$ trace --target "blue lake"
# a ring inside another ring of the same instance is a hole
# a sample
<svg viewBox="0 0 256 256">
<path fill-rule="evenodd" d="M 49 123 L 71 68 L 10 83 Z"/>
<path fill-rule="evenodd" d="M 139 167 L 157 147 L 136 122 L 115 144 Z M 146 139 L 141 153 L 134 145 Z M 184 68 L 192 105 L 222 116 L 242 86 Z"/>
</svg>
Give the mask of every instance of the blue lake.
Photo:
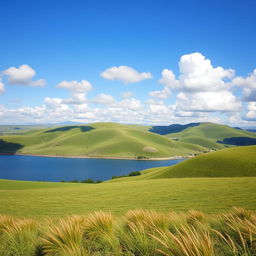
<svg viewBox="0 0 256 256">
<path fill-rule="evenodd" d="M 0 179 L 26 180 L 33 181 L 59 181 L 63 180 L 68 181 L 76 179 L 79 180 L 84 180 L 90 178 L 96 180 L 104 180 L 111 179 L 112 176 L 126 175 L 132 171 L 138 171 L 149 168 L 173 165 L 184 160 L 183 159 L 175 160 L 148 161 L 136 160 L 123 160 L 105 159 L 59 158 L 13 155 L 0 155 Z"/>
</svg>

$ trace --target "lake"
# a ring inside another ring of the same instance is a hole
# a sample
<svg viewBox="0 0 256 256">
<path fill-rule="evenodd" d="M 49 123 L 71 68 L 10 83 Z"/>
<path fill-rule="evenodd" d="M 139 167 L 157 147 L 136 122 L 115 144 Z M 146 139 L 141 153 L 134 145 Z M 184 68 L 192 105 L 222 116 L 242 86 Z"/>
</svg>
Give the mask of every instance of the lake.
<svg viewBox="0 0 256 256">
<path fill-rule="evenodd" d="M 105 159 L 74 158 L 60 158 L 31 156 L 11 155 L 0 155 L 0 179 L 26 180 L 31 181 L 68 181 L 77 179 L 78 180 L 92 179 L 97 180 L 104 180 L 111 179 L 112 176 L 126 175 L 132 171 L 138 171 L 149 168 L 173 165 L 184 160 L 183 159 L 175 160 L 148 161 L 138 160 L 127 160 Z"/>
</svg>

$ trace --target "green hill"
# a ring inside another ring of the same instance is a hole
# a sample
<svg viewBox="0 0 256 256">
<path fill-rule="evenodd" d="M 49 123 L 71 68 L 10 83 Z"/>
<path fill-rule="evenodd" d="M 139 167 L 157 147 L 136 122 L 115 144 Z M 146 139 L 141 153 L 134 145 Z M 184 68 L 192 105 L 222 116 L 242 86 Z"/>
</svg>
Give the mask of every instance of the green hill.
<svg viewBox="0 0 256 256">
<path fill-rule="evenodd" d="M 1 136 L 0 145 L 0 152 L 5 153 L 18 153 L 31 154 L 54 155 L 72 155 L 100 157 L 129 157 L 133 158 L 136 156 L 157 157 L 155 158 L 190 154 L 205 150 L 205 148 L 201 146 L 183 142 L 176 141 L 166 137 L 147 131 L 148 127 L 132 125 L 124 125 L 113 123 L 95 123 L 86 126 L 82 125 L 65 126 L 56 128 L 35 130 L 27 132 L 21 135 Z"/>
<path fill-rule="evenodd" d="M 181 142 L 190 143 L 200 145 L 207 148 L 211 148 L 220 149 L 225 147 L 225 143 L 224 139 L 229 138 L 234 138 L 238 137 L 243 138 L 256 138 L 256 134 L 251 132 L 240 129 L 233 128 L 229 126 L 211 123 L 201 123 L 193 126 L 189 126 L 185 129 L 180 132 L 176 133 L 172 133 L 165 135 L 170 138 L 174 138 Z"/>
<path fill-rule="evenodd" d="M 175 156 L 187 156 L 191 154 L 196 154 L 209 151 L 211 149 L 224 149 L 226 141 L 232 144 L 240 143 L 245 144 L 249 142 L 252 143 L 256 138 L 256 134 L 222 125 L 210 123 L 202 123 L 183 125 L 182 127 L 175 125 L 175 130 L 181 130 L 180 132 L 168 134 L 164 136 L 150 131 L 154 130 L 152 127 L 136 125 L 125 125 L 114 123 L 94 123 L 87 125 L 75 125 L 49 128 L 34 130 L 29 130 L 20 134 L 4 136 L 0 136 L 0 153 L 17 153 L 42 155 L 73 156 L 106 157 L 123 157 L 134 158 L 139 156 L 153 158 L 157 158 Z"/>
<path fill-rule="evenodd" d="M 221 150 L 216 152 L 212 152 L 205 154 L 189 159 L 174 166 L 168 167 L 158 168 L 156 173 L 155 171 L 148 174 L 148 178 L 161 178 L 194 177 L 249 177 L 256 176 L 256 146 L 247 146 L 245 147 L 239 147 Z"/>
</svg>

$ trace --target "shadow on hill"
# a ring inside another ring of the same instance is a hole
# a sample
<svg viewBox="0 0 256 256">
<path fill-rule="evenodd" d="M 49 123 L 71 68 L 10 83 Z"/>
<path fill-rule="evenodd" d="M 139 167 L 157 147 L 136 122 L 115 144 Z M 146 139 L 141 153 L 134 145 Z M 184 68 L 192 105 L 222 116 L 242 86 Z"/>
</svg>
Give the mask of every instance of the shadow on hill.
<svg viewBox="0 0 256 256">
<path fill-rule="evenodd" d="M 94 129 L 96 129 L 90 126 L 83 126 L 77 125 L 75 126 L 69 126 L 61 127 L 45 131 L 45 133 L 56 132 L 60 132 L 58 131 L 62 132 L 72 130 L 70 129 L 81 128 L 79 129 L 83 132 L 87 132 L 92 130 Z"/>
<path fill-rule="evenodd" d="M 167 134 L 180 132 L 187 128 L 197 126 L 201 124 L 202 123 L 191 123 L 189 124 L 184 125 L 178 124 L 174 124 L 167 126 L 153 126 L 149 131 L 153 133 L 156 133 L 161 135 L 165 135 Z"/>
<path fill-rule="evenodd" d="M 229 137 L 231 138 L 226 138 L 221 141 L 217 141 L 218 143 L 225 144 L 240 146 L 243 146 L 256 145 L 256 138 L 244 137 Z"/>
<path fill-rule="evenodd" d="M 18 143 L 7 142 L 1 139 L 0 140 L 0 153 L 7 154 L 14 154 L 20 149 L 24 146 L 23 145 Z"/>
</svg>

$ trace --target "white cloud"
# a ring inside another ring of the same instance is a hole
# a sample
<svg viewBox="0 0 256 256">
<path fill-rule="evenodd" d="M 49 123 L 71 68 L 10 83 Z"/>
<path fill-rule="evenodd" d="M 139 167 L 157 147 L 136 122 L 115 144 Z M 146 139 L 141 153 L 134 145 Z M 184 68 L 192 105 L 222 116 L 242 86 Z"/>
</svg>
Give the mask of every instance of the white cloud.
<svg viewBox="0 0 256 256">
<path fill-rule="evenodd" d="M 60 82 L 57 86 L 57 88 L 63 88 L 68 89 L 71 93 L 71 98 L 67 99 L 63 99 L 63 102 L 67 104 L 82 104 L 86 102 L 86 94 L 90 91 L 92 90 L 92 86 L 90 82 L 86 80 L 82 80 L 81 82 L 75 81 L 64 81 Z"/>
<path fill-rule="evenodd" d="M 252 73 L 248 75 L 249 76 L 245 78 L 241 77 L 235 77 L 232 81 L 232 85 L 234 85 L 241 86 L 243 89 L 243 100 L 246 101 L 256 101 L 256 69 L 254 69 Z"/>
<path fill-rule="evenodd" d="M 114 102 L 115 101 L 112 95 L 109 95 L 107 94 L 102 93 L 98 95 L 92 100 L 93 103 L 104 104 L 110 104 Z"/>
<path fill-rule="evenodd" d="M 68 89 L 73 92 L 78 93 L 84 93 L 89 92 L 92 88 L 92 86 L 89 81 L 85 80 L 80 81 L 82 82 L 74 81 L 64 81 L 60 82 L 57 86 L 59 88 L 64 88 Z"/>
<path fill-rule="evenodd" d="M 214 68 L 211 64 L 210 60 L 205 58 L 202 54 L 197 52 L 191 54 L 183 55 L 179 62 L 179 67 L 181 74 L 179 78 L 183 91 L 197 92 L 200 91 L 215 91 L 228 89 L 228 87 L 224 80 L 226 78 L 232 78 L 234 74 L 234 70 L 229 69 L 225 69 L 221 67 Z"/>
<path fill-rule="evenodd" d="M 11 84 L 23 85 L 32 86 L 44 86 L 45 84 L 45 80 L 41 79 L 35 81 L 31 80 L 35 77 L 36 73 L 34 69 L 27 65 L 22 65 L 17 68 L 15 67 L 11 67 L 3 71 L 3 74 L 7 76 L 8 78 L 8 83 Z"/>
<path fill-rule="evenodd" d="M 165 85 L 166 87 L 174 89 L 178 89 L 179 85 L 179 81 L 177 79 L 176 81 L 175 75 L 171 70 L 165 69 L 162 72 L 162 77 L 159 81 L 160 83 Z"/>
<path fill-rule="evenodd" d="M 121 96 L 123 97 L 121 98 L 129 98 L 133 96 L 133 93 L 131 92 L 123 92 Z"/>
<path fill-rule="evenodd" d="M 0 94 L 1 94 L 5 91 L 4 86 L 4 85 L 1 78 L 0 79 Z"/>
<path fill-rule="evenodd" d="M 168 87 L 164 87 L 163 90 L 159 91 L 153 91 L 149 93 L 150 96 L 162 99 L 166 99 L 169 98 L 170 94 L 171 96 L 171 92 L 169 88 Z"/>
<path fill-rule="evenodd" d="M 57 98 L 53 98 L 47 97 L 44 99 L 44 103 L 45 103 L 47 107 L 51 108 L 55 108 L 61 105 L 63 101 L 63 99 Z"/>
<path fill-rule="evenodd" d="M 247 106 L 248 112 L 246 114 L 246 120 L 251 121 L 256 121 L 256 102 L 249 102 Z"/>
<path fill-rule="evenodd" d="M 199 112 L 215 112 L 217 111 L 222 112 L 226 112 L 239 111 L 241 107 L 241 104 L 231 92 L 223 90 L 224 91 L 214 92 L 206 92 L 188 93 L 180 92 L 177 96 L 177 108 L 178 110 L 187 111 L 192 112 L 190 111 Z"/>
<path fill-rule="evenodd" d="M 116 66 L 109 68 L 104 71 L 100 74 L 104 79 L 111 80 L 118 80 L 124 83 L 124 84 L 135 83 L 143 80 L 152 78 L 152 76 L 150 72 L 144 72 L 140 73 L 134 69 L 128 66 L 121 66 L 117 67 Z"/>
</svg>

